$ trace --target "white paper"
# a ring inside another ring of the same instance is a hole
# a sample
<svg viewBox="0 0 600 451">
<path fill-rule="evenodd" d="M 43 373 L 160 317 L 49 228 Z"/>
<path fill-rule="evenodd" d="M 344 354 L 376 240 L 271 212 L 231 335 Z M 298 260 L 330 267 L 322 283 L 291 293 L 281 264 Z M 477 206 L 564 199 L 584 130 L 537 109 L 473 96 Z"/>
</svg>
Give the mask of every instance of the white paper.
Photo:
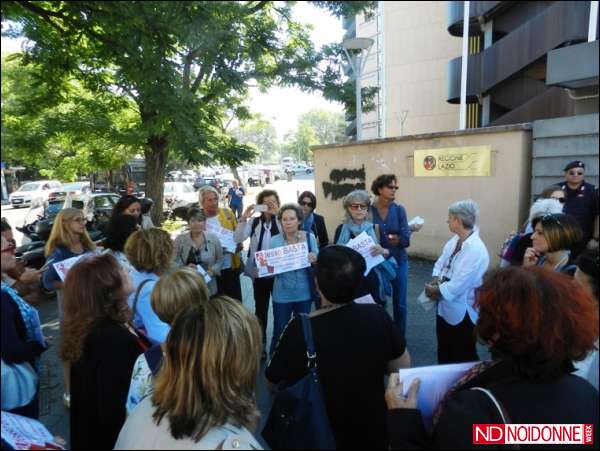
<svg viewBox="0 0 600 451">
<path fill-rule="evenodd" d="M 257 268 L 259 278 L 270 276 L 308 267 L 310 266 L 308 259 L 308 247 L 306 242 L 255 252 L 255 257 Z"/>
<path fill-rule="evenodd" d="M 54 438 L 42 423 L 36 420 L 2 411 L 1 420 L 1 436 L 13 449 L 31 449 L 34 445 L 39 449 L 48 449 L 48 444 L 52 444 L 52 449 L 65 449 L 54 442 Z"/>
<path fill-rule="evenodd" d="M 382 255 L 378 255 L 374 257 L 371 254 L 371 248 L 377 244 L 374 241 L 366 232 L 363 232 L 355 238 L 347 242 L 346 246 L 351 248 L 355 250 L 361 254 L 365 260 L 366 264 L 366 270 L 364 274 L 366 276 L 370 272 L 372 268 L 385 261 L 385 259 Z"/>
<path fill-rule="evenodd" d="M 235 253 L 237 248 L 237 244 L 234 239 L 234 232 L 230 230 L 226 229 L 219 225 L 206 221 L 207 231 L 217 236 L 222 246 L 226 251 L 231 253 Z"/>
<path fill-rule="evenodd" d="M 426 429 L 431 429 L 433 415 L 439 404 L 450 388 L 476 364 L 480 362 L 470 362 L 466 363 L 420 367 L 408 369 L 399 369 L 399 379 L 403 382 L 404 396 L 406 396 L 411 383 L 415 378 L 419 378 L 421 382 L 418 394 L 417 407 L 421 412 Z"/>
<path fill-rule="evenodd" d="M 424 225 L 425 221 L 424 218 L 420 217 L 421 216 L 416 216 L 408 222 L 409 227 L 410 226 L 417 225 L 421 226 Z"/>
<path fill-rule="evenodd" d="M 426 296 L 425 291 L 422 291 L 417 300 L 418 302 L 425 311 L 429 311 L 437 305 L 437 301 Z"/>
<path fill-rule="evenodd" d="M 204 279 L 204 280 L 207 284 L 211 282 L 212 279 L 210 275 L 204 269 L 201 265 L 197 265 L 197 270 Z"/>
<path fill-rule="evenodd" d="M 68 272 L 79 260 L 85 256 L 91 255 L 93 253 L 84 253 L 84 254 L 67 259 L 53 264 L 53 266 L 60 278 L 63 283 L 66 278 Z"/>
<path fill-rule="evenodd" d="M 376 303 L 371 294 L 368 294 L 361 297 L 354 299 L 354 303 L 359 304 L 376 304 Z"/>
</svg>

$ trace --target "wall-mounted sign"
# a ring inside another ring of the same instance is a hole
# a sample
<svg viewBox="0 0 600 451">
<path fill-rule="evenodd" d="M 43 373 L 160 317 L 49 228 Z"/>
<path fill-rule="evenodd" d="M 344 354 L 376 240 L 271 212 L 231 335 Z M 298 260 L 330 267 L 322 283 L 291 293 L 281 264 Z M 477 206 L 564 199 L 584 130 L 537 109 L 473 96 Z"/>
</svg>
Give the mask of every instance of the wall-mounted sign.
<svg viewBox="0 0 600 451">
<path fill-rule="evenodd" d="M 472 176 L 491 176 L 491 146 L 472 146 L 467 147 L 436 149 L 415 150 L 414 155 L 414 175 L 417 177 Z"/>
</svg>

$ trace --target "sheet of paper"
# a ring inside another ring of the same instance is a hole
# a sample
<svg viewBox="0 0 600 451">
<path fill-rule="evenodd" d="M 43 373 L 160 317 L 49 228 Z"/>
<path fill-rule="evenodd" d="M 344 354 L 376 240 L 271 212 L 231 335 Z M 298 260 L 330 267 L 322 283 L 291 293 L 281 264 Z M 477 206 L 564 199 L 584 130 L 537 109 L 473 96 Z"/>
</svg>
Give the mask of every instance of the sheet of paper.
<svg viewBox="0 0 600 451">
<path fill-rule="evenodd" d="M 409 227 L 410 226 L 417 225 L 421 226 L 424 225 L 425 221 L 422 217 L 418 216 L 416 216 L 408 222 Z"/>
<path fill-rule="evenodd" d="M 425 311 L 428 311 L 437 306 L 437 301 L 434 300 L 426 296 L 425 291 L 422 291 L 417 300 L 418 302 Z"/>
<path fill-rule="evenodd" d="M 366 270 L 364 274 L 366 276 L 370 272 L 372 268 L 385 261 L 384 257 L 380 255 L 373 257 L 370 253 L 372 247 L 376 245 L 373 239 L 365 232 L 363 232 L 355 238 L 350 241 L 345 245 L 355 250 L 361 254 L 365 260 L 366 264 Z"/>
<path fill-rule="evenodd" d="M 204 280 L 207 284 L 211 282 L 212 278 L 211 277 L 207 272 L 201 265 L 197 265 L 197 271 L 204 279 Z"/>
<path fill-rule="evenodd" d="M 430 366 L 405 369 L 399 369 L 399 379 L 403 382 L 404 396 L 407 395 L 409 386 L 416 377 L 422 381 L 418 392 L 417 407 L 421 412 L 426 429 L 431 429 L 432 423 L 432 417 L 440 402 L 451 387 L 475 365 L 480 362 L 470 362 L 466 363 Z"/>
<path fill-rule="evenodd" d="M 41 422 L 33 419 L 9 413 L 3 411 L 1 417 L 1 436 L 13 449 L 65 449 L 52 441 L 55 439 Z"/>
<path fill-rule="evenodd" d="M 63 283 L 66 278 L 68 271 L 81 259 L 86 256 L 90 256 L 94 253 L 85 253 L 79 256 L 73 257 L 53 264 L 53 266 L 60 278 Z"/>
<path fill-rule="evenodd" d="M 207 221 L 206 225 L 207 227 L 207 231 L 216 235 L 218 238 L 222 246 L 227 252 L 231 253 L 235 253 L 237 246 L 237 244 L 234 239 L 234 232 L 230 230 L 226 229 L 219 225 L 215 225 L 214 223 Z"/>
<path fill-rule="evenodd" d="M 259 278 L 271 276 L 311 266 L 308 260 L 308 247 L 306 242 L 280 247 L 267 250 L 255 252 L 255 256 Z"/>
<path fill-rule="evenodd" d="M 376 304 L 376 303 L 371 294 L 368 294 L 361 297 L 354 299 L 354 303 L 359 304 Z"/>
</svg>

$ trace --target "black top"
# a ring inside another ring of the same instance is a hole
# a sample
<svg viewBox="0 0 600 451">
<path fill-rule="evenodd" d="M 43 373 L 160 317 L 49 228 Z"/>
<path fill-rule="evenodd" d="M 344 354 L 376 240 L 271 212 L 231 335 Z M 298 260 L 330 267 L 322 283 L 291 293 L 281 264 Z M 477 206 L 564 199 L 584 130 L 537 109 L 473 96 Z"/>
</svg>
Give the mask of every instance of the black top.
<svg viewBox="0 0 600 451">
<path fill-rule="evenodd" d="M 598 214 L 598 199 L 596 187 L 594 185 L 584 182 L 578 189 L 572 190 L 566 182 L 558 185 L 563 191 L 566 197 L 566 201 L 563 210 L 565 214 L 569 214 L 577 219 L 583 231 L 584 242 L 589 241 L 592 236 L 594 221 Z"/>
<path fill-rule="evenodd" d="M 324 247 L 329 244 L 328 234 L 323 216 L 313 213 L 314 217 L 314 222 L 312 226 L 312 231 L 316 238 L 318 243 L 319 249 Z"/>
<path fill-rule="evenodd" d="M 483 372 L 449 398 L 437 425 L 430 436 L 426 434 L 419 410 L 393 410 L 388 413 L 388 428 L 390 435 L 390 444 L 392 449 L 436 448 L 457 449 L 468 449 L 477 448 L 472 443 L 472 424 L 502 424 L 502 419 L 497 408 L 484 393 L 469 389 L 473 387 L 482 387 L 490 390 L 508 415 L 507 422 L 515 424 L 541 423 L 548 424 L 594 424 L 594 444 L 598 443 L 599 400 L 598 393 L 593 386 L 583 379 L 577 376 L 566 374 L 555 380 L 542 383 L 519 376 L 508 362 L 502 363 Z M 565 445 L 545 445 L 550 448 L 561 449 L 570 448 Z M 520 445 L 521 449 L 535 448 L 535 445 Z"/>
<path fill-rule="evenodd" d="M 384 382 L 388 362 L 401 356 L 405 350 L 405 342 L 384 309 L 376 305 L 364 305 L 350 304 L 310 319 L 317 353 L 317 369 L 323 389 L 327 411 L 338 449 L 349 448 L 377 449 L 387 447 L 386 438 Z M 285 381 L 287 385 L 297 382 L 307 373 L 306 349 L 300 320 L 294 317 L 283 334 L 265 375 L 269 381 L 276 384 Z"/>
<path fill-rule="evenodd" d="M 70 411 L 71 431 L 71 449 L 113 449 L 126 417 L 125 406 L 134 364 L 137 358 L 143 351 L 134 335 L 123 326 L 110 320 L 106 319 L 95 325 L 86 340 L 82 357 L 71 366 L 71 407 Z"/>
</svg>

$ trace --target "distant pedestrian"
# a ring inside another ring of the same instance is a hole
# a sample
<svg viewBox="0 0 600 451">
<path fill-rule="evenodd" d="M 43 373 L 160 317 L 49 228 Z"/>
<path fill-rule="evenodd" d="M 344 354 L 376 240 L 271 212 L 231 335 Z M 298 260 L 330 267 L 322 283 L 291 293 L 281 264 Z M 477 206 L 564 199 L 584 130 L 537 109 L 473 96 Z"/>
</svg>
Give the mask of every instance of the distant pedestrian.
<svg viewBox="0 0 600 451">
<path fill-rule="evenodd" d="M 236 300 L 224 297 L 190 306 L 175 317 L 166 345 L 163 365 L 156 377 L 154 394 L 142 401 L 131 413 L 120 432 L 115 449 L 262 449 L 252 434 L 260 420 L 256 402 L 256 384 L 259 367 L 262 339 L 258 321 Z"/>
<path fill-rule="evenodd" d="M 64 335 L 60 350 L 62 360 L 71 363 L 71 399 L 70 424 L 72 449 L 113 449 L 120 429 L 125 421 L 125 405 L 131 373 L 136 359 L 149 345 L 134 329 L 129 322 L 130 313 L 126 299 L 133 289 L 129 276 L 111 255 L 105 254 L 84 259 L 70 270 L 65 283 L 65 318 Z"/>
<path fill-rule="evenodd" d="M 243 199 L 245 195 L 245 189 L 238 184 L 237 180 L 232 181 L 232 187 L 228 191 L 227 196 L 229 208 L 236 214 L 236 219 L 239 220 L 242 215 L 243 209 Z"/>
</svg>

